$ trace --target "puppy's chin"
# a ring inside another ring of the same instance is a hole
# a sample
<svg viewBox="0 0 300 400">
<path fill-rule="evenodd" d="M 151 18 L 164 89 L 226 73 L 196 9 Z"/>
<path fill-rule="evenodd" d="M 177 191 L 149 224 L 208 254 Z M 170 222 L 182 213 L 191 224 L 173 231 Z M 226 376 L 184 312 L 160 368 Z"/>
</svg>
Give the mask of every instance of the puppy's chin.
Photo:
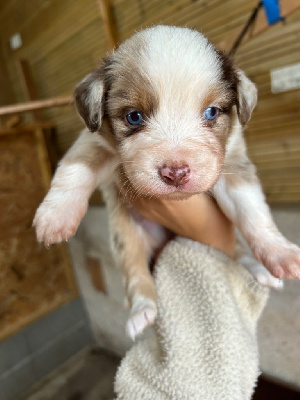
<svg viewBox="0 0 300 400">
<path fill-rule="evenodd" d="M 144 197 L 153 198 L 159 198 L 167 200 L 184 200 L 196 194 L 200 194 L 206 192 L 211 189 L 214 185 L 216 179 L 206 182 L 201 185 L 189 184 L 183 185 L 182 187 L 178 187 L 170 186 L 162 182 L 156 185 L 147 184 L 142 186 L 133 181 L 131 181 L 132 186 L 135 192 Z"/>
<path fill-rule="evenodd" d="M 171 193 L 165 194 L 164 194 L 160 196 L 159 197 L 165 200 L 185 200 L 196 194 L 197 193 L 193 193 L 185 192 L 176 191 Z"/>
</svg>

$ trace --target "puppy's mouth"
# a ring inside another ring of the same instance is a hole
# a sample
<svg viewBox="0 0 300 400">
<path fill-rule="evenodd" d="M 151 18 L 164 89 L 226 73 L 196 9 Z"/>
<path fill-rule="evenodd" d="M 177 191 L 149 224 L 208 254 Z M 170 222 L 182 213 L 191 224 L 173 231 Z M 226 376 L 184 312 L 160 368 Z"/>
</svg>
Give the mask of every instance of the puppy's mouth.
<svg viewBox="0 0 300 400">
<path fill-rule="evenodd" d="M 211 180 L 203 179 L 197 179 L 197 176 L 193 177 L 191 176 L 189 180 L 183 181 L 182 180 L 180 184 L 175 182 L 171 182 L 167 180 L 160 177 L 157 179 L 150 178 L 142 184 L 133 180 L 131 182 L 137 193 L 143 196 L 147 197 L 162 198 L 168 200 L 183 200 L 188 198 L 193 195 L 202 193 L 207 191 L 214 185 L 215 179 Z"/>
</svg>

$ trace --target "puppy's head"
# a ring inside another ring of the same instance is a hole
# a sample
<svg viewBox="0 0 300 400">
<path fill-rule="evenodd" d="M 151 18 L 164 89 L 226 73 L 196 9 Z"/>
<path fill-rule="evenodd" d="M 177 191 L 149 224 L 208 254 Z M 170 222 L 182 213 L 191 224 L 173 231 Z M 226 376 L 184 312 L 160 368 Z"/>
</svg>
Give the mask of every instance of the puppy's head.
<svg viewBox="0 0 300 400">
<path fill-rule="evenodd" d="M 213 186 L 221 171 L 226 149 L 227 140 L 236 124 L 242 126 L 247 123 L 256 104 L 256 88 L 243 72 L 234 67 L 229 59 L 214 48 L 204 36 L 197 32 L 184 28 L 160 26 L 139 32 L 125 42 L 109 57 L 103 62 L 99 69 L 87 76 L 75 89 L 75 101 L 79 113 L 91 131 L 101 133 L 101 125 L 103 118 L 109 121 L 126 174 L 137 191 L 144 195 L 178 198 L 208 190 Z"/>
</svg>

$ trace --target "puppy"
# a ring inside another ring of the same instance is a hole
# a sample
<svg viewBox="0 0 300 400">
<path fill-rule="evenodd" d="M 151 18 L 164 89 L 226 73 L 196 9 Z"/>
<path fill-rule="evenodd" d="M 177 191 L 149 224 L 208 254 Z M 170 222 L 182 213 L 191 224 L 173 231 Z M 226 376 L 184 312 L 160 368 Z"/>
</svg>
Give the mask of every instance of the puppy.
<svg viewBox="0 0 300 400">
<path fill-rule="evenodd" d="M 255 257 L 277 278 L 300 278 L 300 249 L 283 237 L 274 224 L 253 165 L 248 158 L 242 131 L 250 118 L 257 101 L 257 91 L 254 84 L 200 33 L 186 28 L 158 26 L 138 32 L 103 61 L 100 67 L 83 79 L 76 88 L 74 96 L 77 109 L 88 129 L 84 131 L 62 160 L 52 181 L 51 189 L 38 209 L 34 221 L 38 240 L 50 244 L 66 240 L 74 234 L 87 209 L 89 197 L 97 186 L 101 188 L 109 210 L 112 247 L 116 262 L 123 274 L 125 287 L 131 309 L 126 331 L 133 339 L 156 319 L 156 304 L 154 283 L 148 268 L 148 261 L 152 253 L 165 239 L 165 230 L 152 222 L 142 226 L 137 211 L 125 205 L 119 197 L 117 186 L 130 184 L 137 195 L 170 199 L 184 199 L 197 193 L 210 192 L 226 215 L 238 228 L 250 246 Z M 239 253 L 239 257 L 249 267 L 264 284 L 281 285 L 263 268 Z"/>
</svg>

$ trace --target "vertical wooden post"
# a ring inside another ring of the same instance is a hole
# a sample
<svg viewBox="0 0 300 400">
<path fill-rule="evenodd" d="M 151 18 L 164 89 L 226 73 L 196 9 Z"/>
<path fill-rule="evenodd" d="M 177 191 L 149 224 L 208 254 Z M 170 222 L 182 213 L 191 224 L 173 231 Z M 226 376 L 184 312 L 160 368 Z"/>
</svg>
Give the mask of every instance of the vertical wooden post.
<svg viewBox="0 0 300 400">
<path fill-rule="evenodd" d="M 19 59 L 17 62 L 18 70 L 19 68 L 19 73 L 23 90 L 26 100 L 32 101 L 37 99 L 37 94 L 35 85 L 33 80 L 32 77 L 29 64 L 28 64 L 27 60 L 23 59 Z M 41 114 L 39 110 L 33 110 L 32 113 L 34 120 L 40 120 L 41 118 Z"/>
<path fill-rule="evenodd" d="M 114 19 L 113 12 L 110 0 L 96 0 L 100 11 L 101 17 L 103 21 L 107 39 L 109 49 L 112 50 L 117 47 L 118 40 L 118 36 L 117 34 L 115 21 Z"/>
</svg>

